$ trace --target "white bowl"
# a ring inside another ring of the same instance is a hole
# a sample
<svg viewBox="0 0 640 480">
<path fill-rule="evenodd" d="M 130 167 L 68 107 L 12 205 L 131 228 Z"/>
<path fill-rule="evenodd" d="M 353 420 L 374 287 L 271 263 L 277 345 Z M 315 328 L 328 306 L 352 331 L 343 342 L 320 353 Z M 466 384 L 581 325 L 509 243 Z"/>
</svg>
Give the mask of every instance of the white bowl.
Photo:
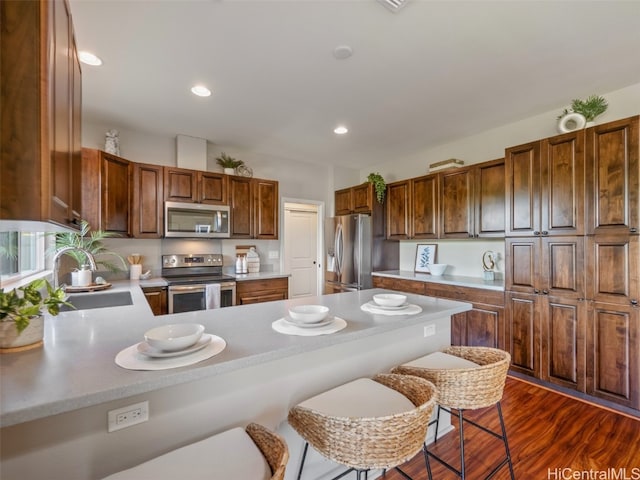
<svg viewBox="0 0 640 480">
<path fill-rule="evenodd" d="M 430 264 L 428 267 L 431 274 L 435 276 L 439 276 L 443 275 L 445 271 L 448 266 L 448 264 Z"/>
<path fill-rule="evenodd" d="M 381 306 L 392 307 L 400 306 L 405 303 L 407 299 L 407 295 L 395 294 L 377 294 L 372 297 L 375 303 Z"/>
<path fill-rule="evenodd" d="M 289 308 L 289 314 L 290 318 L 298 322 L 310 324 L 311 323 L 316 323 L 320 322 L 326 318 L 329 312 L 329 308 L 321 305 L 300 305 Z"/>
<path fill-rule="evenodd" d="M 146 342 L 152 347 L 159 350 L 168 351 L 176 351 L 188 348 L 196 343 L 201 337 L 204 331 L 204 325 L 188 323 L 186 324 L 174 324 L 156 327 L 147 331 L 144 335 Z"/>
</svg>

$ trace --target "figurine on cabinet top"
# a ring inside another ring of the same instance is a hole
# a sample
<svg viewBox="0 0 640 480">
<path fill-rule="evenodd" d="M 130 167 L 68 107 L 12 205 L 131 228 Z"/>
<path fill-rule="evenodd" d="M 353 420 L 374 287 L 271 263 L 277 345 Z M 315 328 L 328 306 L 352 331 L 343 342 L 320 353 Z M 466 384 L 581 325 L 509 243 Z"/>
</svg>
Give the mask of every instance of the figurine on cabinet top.
<svg viewBox="0 0 640 480">
<path fill-rule="evenodd" d="M 119 133 L 116 129 L 112 129 L 107 131 L 105 137 L 105 146 L 104 151 L 111 154 L 115 155 L 120 156 Z"/>
</svg>

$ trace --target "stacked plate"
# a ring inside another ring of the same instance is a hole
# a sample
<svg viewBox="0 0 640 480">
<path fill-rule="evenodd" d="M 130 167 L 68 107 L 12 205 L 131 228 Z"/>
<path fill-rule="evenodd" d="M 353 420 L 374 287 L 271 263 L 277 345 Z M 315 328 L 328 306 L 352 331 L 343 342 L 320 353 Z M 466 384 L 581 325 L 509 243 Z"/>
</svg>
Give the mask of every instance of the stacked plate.
<svg viewBox="0 0 640 480">
<path fill-rule="evenodd" d="M 146 356 L 156 358 L 162 358 L 173 357 L 190 354 L 198 351 L 206 347 L 212 340 L 212 335 L 204 334 L 204 326 L 199 324 L 172 324 L 154 328 L 144 333 L 145 341 L 138 344 L 137 348 L 138 352 Z"/>
<path fill-rule="evenodd" d="M 329 308 L 322 305 L 301 305 L 292 307 L 289 310 L 289 315 L 283 319 L 289 324 L 303 328 L 316 328 L 328 325 L 335 320 L 333 316 L 329 315 Z"/>
</svg>

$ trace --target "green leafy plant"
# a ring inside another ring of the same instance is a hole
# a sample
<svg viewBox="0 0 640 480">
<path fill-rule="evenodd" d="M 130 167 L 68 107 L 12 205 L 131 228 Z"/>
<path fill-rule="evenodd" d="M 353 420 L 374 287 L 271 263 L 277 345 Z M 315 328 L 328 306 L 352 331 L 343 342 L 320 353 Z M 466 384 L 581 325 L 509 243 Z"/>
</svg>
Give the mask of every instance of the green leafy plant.
<svg viewBox="0 0 640 480">
<path fill-rule="evenodd" d="M 82 219 L 80 232 L 71 232 L 57 233 L 54 250 L 51 253 L 63 247 L 77 247 L 82 248 L 90 252 L 96 258 L 96 264 L 111 272 L 117 272 L 124 269 L 111 262 L 105 260 L 97 257 L 109 256 L 113 256 L 120 260 L 126 271 L 127 266 L 123 258 L 118 254 L 107 249 L 102 241 L 106 238 L 118 237 L 119 235 L 115 233 L 98 230 L 91 230 L 89 223 Z M 81 266 L 88 263 L 86 255 L 80 251 L 72 250 L 64 254 L 72 258 Z"/>
<path fill-rule="evenodd" d="M 31 318 L 39 316 L 45 311 L 54 316 L 59 314 L 61 305 L 65 305 L 73 308 L 72 305 L 66 302 L 66 297 L 63 287 L 54 289 L 48 281 L 44 279 L 38 279 L 25 286 L 5 292 L 4 289 L 0 289 L 0 322 L 14 322 L 17 330 L 20 333 L 29 325 Z M 41 291 L 46 288 L 46 296 L 42 295 Z"/>
<path fill-rule="evenodd" d="M 386 193 L 386 183 L 384 179 L 380 174 L 376 172 L 377 173 L 370 173 L 367 178 L 367 182 L 368 181 L 373 184 L 374 189 L 376 193 L 376 197 L 378 202 L 382 204 L 384 202 L 384 198 Z"/>
<path fill-rule="evenodd" d="M 569 109 L 564 109 L 560 116 L 557 118 L 561 118 L 565 115 L 573 112 L 578 113 L 584 116 L 587 122 L 591 122 L 598 116 L 605 112 L 608 107 L 608 103 L 604 97 L 595 95 L 591 95 L 585 100 L 573 99 Z"/>
<path fill-rule="evenodd" d="M 225 152 L 222 152 L 219 157 L 216 157 L 217 164 L 225 168 L 232 168 L 234 169 L 242 165 L 244 165 L 244 161 L 240 160 L 237 160 L 232 157 L 228 156 Z"/>
</svg>

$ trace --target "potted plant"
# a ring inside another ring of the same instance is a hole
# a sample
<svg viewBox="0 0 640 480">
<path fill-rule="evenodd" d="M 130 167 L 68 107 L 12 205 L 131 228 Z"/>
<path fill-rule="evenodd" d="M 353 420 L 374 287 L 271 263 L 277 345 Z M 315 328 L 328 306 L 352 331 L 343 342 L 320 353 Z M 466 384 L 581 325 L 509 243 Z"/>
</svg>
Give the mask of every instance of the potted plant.
<svg viewBox="0 0 640 480">
<path fill-rule="evenodd" d="M 220 156 L 216 158 L 218 164 L 223 167 L 225 174 L 233 175 L 235 173 L 235 169 L 244 164 L 243 160 L 237 160 L 232 157 L 228 156 L 225 152 L 222 152 Z"/>
<path fill-rule="evenodd" d="M 368 181 L 373 184 L 374 189 L 376 193 L 376 197 L 378 202 L 382 204 L 384 202 L 384 198 L 386 193 L 386 182 L 380 174 L 376 172 L 377 173 L 370 173 L 367 178 L 367 182 Z"/>
<path fill-rule="evenodd" d="M 605 112 L 608 107 L 608 103 L 604 97 L 595 95 L 591 95 L 585 100 L 573 99 L 570 108 L 566 109 L 558 116 L 558 119 L 562 124 L 565 117 L 571 121 L 575 121 L 572 117 L 576 117 L 580 114 L 584 119 L 584 126 L 590 126 L 593 122 L 595 118 Z M 575 130 L 573 129 L 582 128 L 577 123 L 575 128 L 571 128 L 573 124 L 571 124 L 564 128 L 560 128 L 561 132 Z M 581 119 L 580 120 L 579 124 L 583 123 Z"/>
<path fill-rule="evenodd" d="M 47 312 L 55 317 L 59 312 L 62 305 L 73 306 L 66 302 L 66 296 L 63 288 L 54 289 L 46 279 L 38 279 L 22 287 L 5 292 L 4 288 L 0 290 L 0 352 L 23 350 L 40 346 L 44 335 L 44 324 L 43 313 Z M 42 294 L 46 289 L 46 295 Z"/>
</svg>

